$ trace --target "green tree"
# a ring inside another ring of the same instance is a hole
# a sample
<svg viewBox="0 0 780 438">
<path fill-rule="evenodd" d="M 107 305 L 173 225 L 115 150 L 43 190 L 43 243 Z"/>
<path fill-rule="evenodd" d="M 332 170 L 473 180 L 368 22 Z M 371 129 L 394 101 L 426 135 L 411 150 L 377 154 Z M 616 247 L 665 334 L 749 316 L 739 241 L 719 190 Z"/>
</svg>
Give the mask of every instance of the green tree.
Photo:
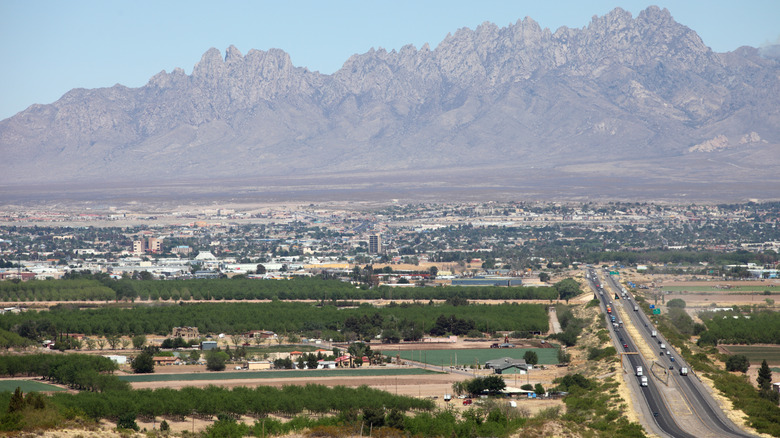
<svg viewBox="0 0 780 438">
<path fill-rule="evenodd" d="M 309 369 L 317 369 L 318 363 L 318 359 L 316 355 L 314 354 L 308 354 L 306 358 L 306 367 Z"/>
<path fill-rule="evenodd" d="M 744 373 L 746 373 L 750 365 L 748 358 L 744 355 L 730 355 L 726 360 L 726 367 L 727 371 L 738 371 Z"/>
<path fill-rule="evenodd" d="M 539 275 L 539 280 L 544 283 L 546 283 L 550 280 L 550 276 L 549 274 L 545 272 L 541 272 Z"/>
<path fill-rule="evenodd" d="M 115 335 L 111 335 L 107 337 L 107 341 L 110 346 L 112 350 L 116 350 L 117 345 L 119 345 L 120 341 L 120 337 Z"/>
<path fill-rule="evenodd" d="M 117 422 L 117 428 L 130 430 L 139 431 L 140 429 L 136 421 L 136 412 L 126 412 L 120 416 Z"/>
<path fill-rule="evenodd" d="M 212 371 L 223 371 L 226 367 L 226 363 L 229 358 L 228 354 L 222 351 L 216 350 L 209 350 L 206 354 L 206 366 L 207 370 Z"/>
<path fill-rule="evenodd" d="M 134 349 L 139 349 L 143 348 L 146 343 L 147 339 L 145 335 L 137 335 L 132 338 L 132 342 Z"/>
<path fill-rule="evenodd" d="M 683 299 L 675 298 L 666 303 L 667 308 L 678 308 L 683 309 L 686 307 L 686 303 Z"/>
<path fill-rule="evenodd" d="M 20 387 L 16 387 L 16 388 L 10 400 L 8 410 L 9 413 L 20 411 L 25 408 L 25 403 L 24 396 L 22 392 Z"/>
<path fill-rule="evenodd" d="M 382 343 L 399 343 L 401 339 L 401 336 L 397 329 L 385 329 L 382 334 Z"/>
<path fill-rule="evenodd" d="M 768 365 L 766 360 L 764 359 L 762 363 L 761 367 L 758 372 L 757 382 L 760 390 L 767 390 L 767 391 L 772 389 L 772 374 L 771 370 Z"/>
<path fill-rule="evenodd" d="M 262 275 L 267 273 L 265 266 L 261 264 L 258 264 L 256 268 L 256 274 Z"/>
<path fill-rule="evenodd" d="M 363 420 L 365 424 L 374 428 L 383 426 L 385 423 L 385 416 L 384 409 L 380 407 L 367 407 L 363 409 Z"/>
<path fill-rule="evenodd" d="M 526 351 L 523 357 L 527 364 L 534 365 L 538 364 L 538 357 L 537 353 L 531 350 L 527 350 L 529 351 Z"/>
<path fill-rule="evenodd" d="M 154 359 L 152 353 L 149 351 L 144 351 L 136 357 L 131 363 L 131 367 L 135 373 L 154 373 Z"/>
<path fill-rule="evenodd" d="M 581 292 L 579 285 L 573 278 L 568 278 L 555 283 L 554 287 L 557 291 L 559 295 L 559 299 L 564 300 L 568 303 L 568 300 L 580 294 Z"/>
<path fill-rule="evenodd" d="M 537 383 L 534 387 L 534 392 L 538 395 L 543 395 L 545 392 L 545 390 L 543 386 L 539 383 Z"/>
<path fill-rule="evenodd" d="M 189 360 L 193 362 L 197 362 L 200 359 L 201 355 L 200 351 L 196 350 L 192 350 L 189 355 Z"/>
</svg>

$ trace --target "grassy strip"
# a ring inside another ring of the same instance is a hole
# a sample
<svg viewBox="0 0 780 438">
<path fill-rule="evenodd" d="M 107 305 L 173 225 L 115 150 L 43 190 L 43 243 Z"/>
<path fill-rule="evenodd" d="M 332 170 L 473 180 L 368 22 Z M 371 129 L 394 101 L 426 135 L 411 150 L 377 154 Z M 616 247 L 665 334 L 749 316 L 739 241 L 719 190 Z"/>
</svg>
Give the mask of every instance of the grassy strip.
<svg viewBox="0 0 780 438">
<path fill-rule="evenodd" d="M 734 345 L 721 345 L 724 347 L 732 354 L 738 354 L 745 355 L 752 365 L 760 364 L 764 359 L 770 364 L 780 364 L 780 345 L 776 346 L 756 346 Z"/>
<path fill-rule="evenodd" d="M 20 380 L 0 380 L 0 392 L 5 391 L 13 392 L 18 386 L 24 393 L 35 392 L 43 392 L 66 391 L 66 389 L 56 386 L 36 381 Z"/>
</svg>

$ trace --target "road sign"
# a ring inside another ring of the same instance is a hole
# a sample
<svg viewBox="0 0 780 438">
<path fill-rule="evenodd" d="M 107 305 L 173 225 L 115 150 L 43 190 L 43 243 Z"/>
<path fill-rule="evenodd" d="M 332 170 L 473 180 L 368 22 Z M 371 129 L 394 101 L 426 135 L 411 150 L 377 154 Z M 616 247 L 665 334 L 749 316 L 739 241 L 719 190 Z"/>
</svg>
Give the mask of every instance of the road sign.
<svg viewBox="0 0 780 438">
<path fill-rule="evenodd" d="M 656 315 L 660 315 L 661 311 L 660 309 L 653 309 L 653 314 Z"/>
<path fill-rule="evenodd" d="M 655 309 L 655 305 L 652 304 L 650 305 L 649 306 L 650 309 Z"/>
<path fill-rule="evenodd" d="M 619 275 L 619 272 L 617 271 L 610 271 L 609 274 L 612 275 Z"/>
</svg>

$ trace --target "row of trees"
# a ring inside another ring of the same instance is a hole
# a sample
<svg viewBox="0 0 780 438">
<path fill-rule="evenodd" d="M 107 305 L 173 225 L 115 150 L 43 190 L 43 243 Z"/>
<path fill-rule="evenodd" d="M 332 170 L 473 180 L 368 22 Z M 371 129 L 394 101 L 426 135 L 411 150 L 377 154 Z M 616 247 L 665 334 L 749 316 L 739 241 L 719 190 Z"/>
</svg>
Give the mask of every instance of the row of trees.
<svg viewBox="0 0 780 438">
<path fill-rule="evenodd" d="M 350 340 L 373 337 L 391 329 L 401 334 L 411 329 L 429 333 L 435 328 L 439 317 L 461 320 L 473 321 L 473 327 L 481 332 L 512 331 L 524 332 L 535 331 L 547 332 L 548 317 L 544 306 L 539 304 L 457 305 L 407 304 L 377 308 L 369 305 L 363 305 L 357 308 L 340 309 L 334 306 L 316 306 L 306 303 L 271 302 L 267 303 L 196 303 L 179 305 L 151 306 L 138 305 L 131 308 L 106 307 L 91 309 L 57 307 L 47 311 L 0 315 L 0 329 L 15 331 L 31 338 L 50 331 L 105 336 L 114 339 L 119 335 L 150 334 L 168 334 L 174 326 L 197 326 L 201 333 L 241 333 L 261 328 L 280 333 L 302 333 L 310 337 L 329 337 L 335 340 Z M 355 328 L 346 324 L 350 317 L 358 319 L 366 328 L 354 333 Z M 21 330 L 32 325 L 36 330 Z M 39 327 L 49 327 L 43 331 Z"/>
<path fill-rule="evenodd" d="M 31 355 L 6 355 L 0 356 L 0 375 L 12 377 L 19 376 L 38 376 L 46 378 L 56 383 L 64 384 L 76 389 L 101 392 L 111 390 L 128 388 L 127 383 L 119 381 L 116 376 L 109 374 L 118 369 L 117 364 L 107 358 L 100 356 L 77 354 L 62 355 L 44 354 L 33 354 Z"/>
<path fill-rule="evenodd" d="M 301 278 L 288 281 L 273 281 L 251 280 L 245 278 L 229 279 L 159 281 L 151 280 L 113 279 L 108 277 L 92 275 L 86 278 L 82 276 L 72 279 L 33 281 L 20 283 L 0 282 L 0 301 L 109 301 L 126 299 L 159 300 L 255 300 L 259 299 L 306 300 L 325 300 L 329 301 L 379 299 L 415 300 L 446 299 L 452 296 L 461 296 L 468 299 L 517 300 L 529 299 L 550 300 L 558 299 L 561 294 L 558 289 L 550 287 L 422 287 L 397 289 L 389 287 L 369 289 L 356 288 L 350 284 L 336 280 L 324 280 L 320 278 Z"/>
<path fill-rule="evenodd" d="M 56 393 L 51 399 L 59 406 L 83 412 L 93 419 L 118 419 L 124 412 L 135 412 L 140 417 L 149 419 L 160 416 L 178 419 L 191 415 L 212 416 L 223 414 L 234 416 L 248 415 L 262 417 L 272 414 L 292 416 L 305 411 L 318 414 L 325 414 L 366 407 L 379 408 L 393 408 L 401 411 L 420 410 L 431 410 L 434 406 L 430 400 L 399 396 L 366 387 L 352 388 L 340 386 L 332 387 L 311 384 L 304 386 L 293 385 L 280 388 L 261 386 L 255 388 L 237 387 L 232 389 L 213 386 L 202 388 L 189 387 L 178 390 L 165 388 L 150 390 L 109 391 L 102 393 L 83 392 L 76 394 Z"/>
<path fill-rule="evenodd" d="M 755 344 L 759 343 L 772 344 L 780 344 L 780 313 L 768 311 L 760 311 L 745 315 L 733 312 L 701 313 L 700 317 L 704 320 L 707 330 L 701 333 L 700 344 L 716 345 L 720 343 L 733 344 Z"/>
</svg>

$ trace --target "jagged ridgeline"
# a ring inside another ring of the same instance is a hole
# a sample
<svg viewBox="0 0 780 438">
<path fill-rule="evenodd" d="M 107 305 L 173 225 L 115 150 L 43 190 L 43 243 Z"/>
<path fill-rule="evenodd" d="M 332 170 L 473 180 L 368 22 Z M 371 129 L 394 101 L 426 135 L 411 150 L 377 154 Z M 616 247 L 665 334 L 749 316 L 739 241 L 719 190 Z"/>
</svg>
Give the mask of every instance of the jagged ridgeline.
<svg viewBox="0 0 780 438">
<path fill-rule="evenodd" d="M 768 53 L 745 47 L 729 53 L 713 53 L 692 29 L 676 22 L 667 10 L 651 7 L 634 16 L 619 8 L 581 28 L 548 30 L 527 17 L 503 28 L 490 23 L 450 34 L 434 48 L 406 46 L 397 51 L 375 50 L 352 56 L 332 75 L 294 66 L 284 50 L 250 50 L 245 56 L 231 45 L 223 56 L 217 48 L 208 50 L 189 75 L 182 69 L 159 73 L 141 88 L 74 89 L 51 105 L 36 105 L 0 123 L 0 184 L 101 181 L 119 184 L 155 181 L 198 181 L 280 176 L 353 175 L 366 172 L 414 170 L 410 180 L 425 178 L 429 172 L 467 166 L 473 178 L 499 166 L 546 167 L 611 160 L 667 160 L 670 170 L 708 160 L 680 161 L 683 157 L 711 154 L 736 148 L 768 170 L 778 165 L 776 149 L 780 141 L 780 63 Z"/>
</svg>

